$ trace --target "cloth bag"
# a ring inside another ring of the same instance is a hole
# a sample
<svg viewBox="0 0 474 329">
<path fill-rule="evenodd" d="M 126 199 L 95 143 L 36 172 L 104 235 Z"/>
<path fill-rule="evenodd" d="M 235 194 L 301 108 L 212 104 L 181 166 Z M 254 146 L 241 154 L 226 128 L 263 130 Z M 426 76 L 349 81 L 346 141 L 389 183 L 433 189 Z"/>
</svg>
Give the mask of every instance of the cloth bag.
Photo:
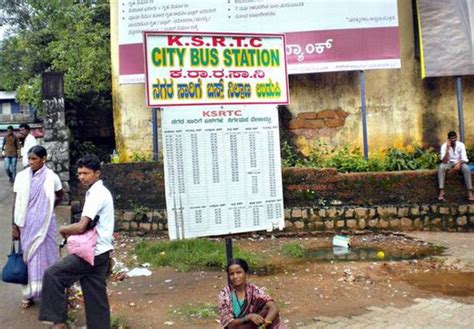
<svg viewBox="0 0 474 329">
<path fill-rule="evenodd" d="M 81 258 L 93 266 L 94 265 L 95 251 L 98 237 L 97 232 L 95 227 L 94 227 L 81 234 L 69 236 L 67 240 L 67 250 L 69 254 L 74 254 Z"/>
<path fill-rule="evenodd" d="M 28 283 L 28 275 L 27 266 L 23 259 L 23 253 L 21 248 L 21 244 L 19 241 L 18 248 L 18 252 L 16 252 L 15 247 L 15 243 L 13 240 L 12 243 L 11 252 L 8 256 L 7 262 L 3 268 L 2 273 L 2 281 L 9 283 L 21 284 L 24 285 Z"/>
</svg>

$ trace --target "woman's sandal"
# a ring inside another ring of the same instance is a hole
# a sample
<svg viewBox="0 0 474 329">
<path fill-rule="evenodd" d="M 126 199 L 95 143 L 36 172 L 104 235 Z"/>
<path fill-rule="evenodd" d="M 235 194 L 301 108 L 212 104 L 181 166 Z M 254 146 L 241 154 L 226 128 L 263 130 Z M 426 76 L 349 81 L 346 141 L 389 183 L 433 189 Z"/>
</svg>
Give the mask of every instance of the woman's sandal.
<svg viewBox="0 0 474 329">
<path fill-rule="evenodd" d="M 33 300 L 29 299 L 23 299 L 20 304 L 20 308 L 25 309 L 31 308 L 30 307 L 34 304 Z"/>
</svg>

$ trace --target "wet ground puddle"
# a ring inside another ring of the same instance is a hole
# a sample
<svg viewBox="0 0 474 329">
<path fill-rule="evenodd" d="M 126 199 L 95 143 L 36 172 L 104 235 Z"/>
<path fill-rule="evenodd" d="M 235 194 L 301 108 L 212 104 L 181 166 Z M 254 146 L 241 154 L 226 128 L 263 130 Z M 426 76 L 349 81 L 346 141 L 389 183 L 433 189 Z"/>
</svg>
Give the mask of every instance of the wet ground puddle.
<svg viewBox="0 0 474 329">
<path fill-rule="evenodd" d="M 420 289 L 432 292 L 440 292 L 446 295 L 462 297 L 469 296 L 474 296 L 474 272 L 440 272 L 436 273 L 430 272 L 416 273 L 404 277 L 404 281 Z"/>
<path fill-rule="evenodd" d="M 394 249 L 388 250 L 384 250 L 381 248 L 370 247 L 354 248 L 346 248 L 335 247 L 331 248 L 320 248 L 306 251 L 305 256 L 306 259 L 311 259 L 319 261 L 394 261 L 420 259 L 442 254 L 443 248 L 436 247 L 424 248 L 414 251 L 398 250 Z"/>
<path fill-rule="evenodd" d="M 432 256 L 441 255 L 444 249 L 443 247 L 430 246 L 432 247 L 419 248 L 415 251 L 401 250 L 396 249 L 384 250 L 384 248 L 368 247 L 348 248 L 332 247 L 312 249 L 306 250 L 301 260 L 313 262 L 348 261 L 372 261 L 396 261 L 420 259 Z M 283 271 L 282 266 L 268 265 L 262 266 L 255 266 L 252 271 L 252 274 L 264 276 L 274 274 Z"/>
</svg>

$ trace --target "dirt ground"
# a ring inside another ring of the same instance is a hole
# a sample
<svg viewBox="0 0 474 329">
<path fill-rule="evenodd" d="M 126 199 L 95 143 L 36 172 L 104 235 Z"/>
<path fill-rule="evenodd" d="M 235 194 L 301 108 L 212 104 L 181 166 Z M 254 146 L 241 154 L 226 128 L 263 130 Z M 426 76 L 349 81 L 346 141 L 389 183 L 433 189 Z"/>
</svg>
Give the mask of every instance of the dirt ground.
<svg viewBox="0 0 474 329">
<path fill-rule="evenodd" d="M 361 314 L 370 306 L 387 306 L 404 307 L 412 304 L 414 298 L 422 297 L 445 296 L 466 303 L 474 303 L 474 272 L 463 273 L 454 265 L 444 265 L 437 257 L 392 261 L 387 258 L 398 256 L 406 257 L 422 257 L 431 252 L 443 252 L 427 243 L 398 234 L 361 235 L 352 236 L 353 251 L 371 247 L 375 256 L 376 251 L 384 251 L 385 259 L 363 260 L 350 260 L 351 254 L 339 257 L 346 259 L 330 260 L 332 252 L 319 259 L 312 257 L 293 259 L 282 256 L 281 247 L 289 242 L 299 242 L 309 249 L 319 250 L 331 246 L 332 235 L 278 237 L 258 236 L 234 238 L 234 246 L 264 255 L 270 265 L 267 275 L 252 275 L 250 280 L 258 286 L 265 289 L 279 305 L 282 318 L 290 329 L 310 323 L 315 316 L 344 316 Z M 216 305 L 216 297 L 227 281 L 225 272 L 217 270 L 194 271 L 183 273 L 170 268 L 152 268 L 152 276 L 127 278 L 119 282 L 116 278 L 109 283 L 112 315 L 126 321 L 130 328 L 219 328 L 216 317 L 206 318 L 192 317 L 182 309 L 193 306 L 201 307 L 205 304 Z M 135 263 L 131 246 L 140 238 L 120 236 L 115 253 L 116 260 L 131 264 Z M 366 252 L 354 258 L 370 258 L 371 252 Z"/>
</svg>

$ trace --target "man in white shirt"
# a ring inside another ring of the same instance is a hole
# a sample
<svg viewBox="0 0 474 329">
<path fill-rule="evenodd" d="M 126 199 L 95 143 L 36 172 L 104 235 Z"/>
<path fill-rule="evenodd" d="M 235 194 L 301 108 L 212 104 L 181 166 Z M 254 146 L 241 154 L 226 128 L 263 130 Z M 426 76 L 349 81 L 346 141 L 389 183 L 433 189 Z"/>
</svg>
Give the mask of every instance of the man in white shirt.
<svg viewBox="0 0 474 329">
<path fill-rule="evenodd" d="M 468 162 L 465 145 L 461 142 L 457 141 L 457 133 L 451 130 L 448 134 L 448 140 L 441 147 L 440 155 L 442 162 L 438 169 L 439 194 L 438 199 L 440 201 L 445 201 L 444 185 L 445 181 L 445 175 L 447 170 L 453 170 L 454 172 L 458 172 L 462 171 L 466 187 L 468 191 L 468 201 L 474 201 L 474 197 L 472 191 L 472 182 L 470 169 L 467 164 Z"/>
<path fill-rule="evenodd" d="M 97 234 L 97 242 L 95 252 L 94 265 L 90 264 L 85 260 L 74 254 L 66 256 L 58 263 L 50 267 L 46 271 L 43 279 L 42 300 L 39 316 L 39 320 L 53 324 L 52 329 L 66 328 L 67 312 L 67 298 L 65 289 L 71 286 L 74 282 L 79 280 L 84 296 L 87 328 L 98 329 L 110 329 L 110 311 L 106 289 L 106 277 L 110 260 L 109 253 L 113 248 L 112 244 L 114 228 L 114 212 L 113 199 L 109 190 L 105 187 L 100 179 L 100 161 L 95 155 L 87 155 L 77 161 L 78 177 L 81 183 L 89 187 L 85 197 L 85 201 L 80 221 L 76 223 L 59 227 L 60 234 L 65 238 L 71 235 L 81 234 L 87 231 L 89 225 L 95 217 L 99 216 L 96 226 Z"/>
<path fill-rule="evenodd" d="M 38 145 L 38 143 L 36 139 L 30 132 L 30 127 L 27 123 L 23 123 L 19 125 L 19 131 L 21 136 L 24 137 L 23 145 L 21 150 L 22 162 L 23 168 L 24 168 L 28 167 L 28 151 L 34 146 Z"/>
</svg>

